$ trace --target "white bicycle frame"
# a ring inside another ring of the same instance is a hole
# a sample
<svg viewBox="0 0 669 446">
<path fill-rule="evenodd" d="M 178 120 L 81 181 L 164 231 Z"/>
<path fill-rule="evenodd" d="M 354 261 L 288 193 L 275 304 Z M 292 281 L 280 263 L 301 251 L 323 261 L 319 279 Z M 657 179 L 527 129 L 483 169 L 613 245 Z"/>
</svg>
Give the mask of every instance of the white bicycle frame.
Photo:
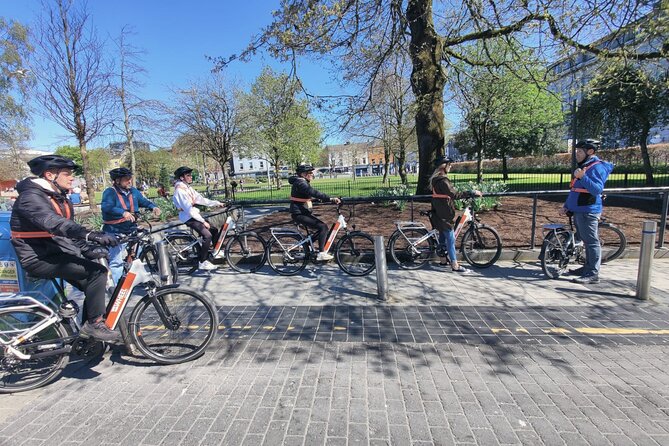
<svg viewBox="0 0 669 446">
<path fill-rule="evenodd" d="M 30 359 L 31 355 L 24 354 L 15 347 L 45 329 L 57 323 L 61 320 L 60 316 L 50 308 L 29 296 L 20 296 L 21 301 L 27 301 L 26 304 L 10 306 L 5 308 L 5 312 L 24 310 L 30 310 L 36 308 L 43 310 L 46 314 L 43 320 L 28 329 L 24 331 L 20 331 L 20 335 L 12 338 L 6 341 L 0 337 L 0 342 L 5 350 L 18 358 L 24 360 Z M 0 303 L 4 302 L 8 302 L 12 303 L 17 301 L 17 297 L 12 297 L 6 298 L 0 298 Z"/>
<path fill-rule="evenodd" d="M 427 230 L 427 227 L 422 222 L 404 221 L 397 221 L 395 224 L 398 230 L 411 245 L 413 250 L 417 255 L 418 251 L 416 248 L 419 244 L 432 237 L 438 240 L 438 235 L 439 231 L 436 229 L 429 230 L 425 235 L 414 241 L 411 241 L 402 230 L 409 229 L 422 229 Z M 464 226 L 472 220 L 471 208 L 467 206 L 459 218 L 454 232 L 454 236 L 456 239 Z"/>
<path fill-rule="evenodd" d="M 308 242 L 312 252 L 315 252 L 312 235 L 310 234 L 305 237 L 300 231 L 290 228 L 269 228 L 272 236 L 286 254 L 290 256 L 290 252 Z M 323 252 L 328 253 L 332 247 L 339 231 L 347 226 L 344 216 L 340 214 L 337 220 L 330 229 L 329 234 Z M 292 245 L 288 246 L 283 245 L 275 236 L 283 234 L 296 234 L 302 237 L 302 240 Z"/>
<path fill-rule="evenodd" d="M 233 218 L 229 215 L 226 220 L 223 226 L 219 235 L 218 240 L 214 247 L 213 254 L 215 256 L 219 254 L 223 246 L 223 243 L 228 233 L 231 229 L 235 229 L 237 225 Z"/>
</svg>

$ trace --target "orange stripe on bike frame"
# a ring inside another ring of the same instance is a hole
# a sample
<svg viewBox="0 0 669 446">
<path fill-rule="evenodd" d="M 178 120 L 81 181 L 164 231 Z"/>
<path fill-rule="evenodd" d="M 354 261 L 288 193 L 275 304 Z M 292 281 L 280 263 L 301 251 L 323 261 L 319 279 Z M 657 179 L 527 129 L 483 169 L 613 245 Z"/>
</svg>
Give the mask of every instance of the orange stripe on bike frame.
<svg viewBox="0 0 669 446">
<path fill-rule="evenodd" d="M 333 227 L 329 237 L 323 250 L 323 252 L 329 252 L 329 250 L 335 238 L 340 226 L 340 222 L 336 222 Z"/>
<path fill-rule="evenodd" d="M 456 240 L 458 236 L 464 226 L 464 225 L 471 220 L 466 218 L 464 213 L 463 213 L 460 219 L 460 221 L 458 225 L 455 230 L 454 235 L 454 236 Z"/>
<path fill-rule="evenodd" d="M 215 253 L 218 253 L 220 250 L 227 232 L 229 224 L 225 223 L 222 228 L 217 242 L 214 248 Z"/>
<path fill-rule="evenodd" d="M 115 329 L 126 305 L 129 300 L 130 294 L 134 280 L 137 274 L 129 272 L 126 276 L 118 295 L 116 297 L 113 305 L 105 320 L 105 325 L 111 330 Z"/>
</svg>

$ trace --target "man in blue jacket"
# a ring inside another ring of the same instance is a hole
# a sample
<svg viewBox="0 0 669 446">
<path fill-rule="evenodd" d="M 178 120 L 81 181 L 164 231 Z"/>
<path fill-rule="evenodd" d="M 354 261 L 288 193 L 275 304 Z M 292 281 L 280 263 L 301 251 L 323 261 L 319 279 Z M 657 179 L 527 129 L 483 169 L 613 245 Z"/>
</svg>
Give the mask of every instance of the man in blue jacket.
<svg viewBox="0 0 669 446">
<path fill-rule="evenodd" d="M 156 217 L 160 216 L 161 210 L 144 196 L 140 191 L 132 186 L 132 171 L 124 167 L 120 167 L 109 171 L 113 185 L 103 192 L 101 207 L 103 222 L 103 232 L 110 234 L 127 234 L 136 229 L 135 214 L 142 207 L 151 209 Z M 109 250 L 109 260 L 111 273 L 114 283 L 118 282 L 123 272 L 123 262 L 127 244 L 122 244 Z"/>
<path fill-rule="evenodd" d="M 602 210 L 602 193 L 607 179 L 613 168 L 613 164 L 601 160 L 595 154 L 600 145 L 600 141 L 589 139 L 578 142 L 575 146 L 575 155 L 578 167 L 574 172 L 568 197 L 560 213 L 563 215 L 569 212 L 573 213 L 577 236 L 583 241 L 586 255 L 586 263 L 582 268 L 573 272 L 581 276 L 572 280 L 577 283 L 590 284 L 599 282 L 599 272 L 601 264 L 601 247 L 598 232 L 598 223 Z"/>
</svg>

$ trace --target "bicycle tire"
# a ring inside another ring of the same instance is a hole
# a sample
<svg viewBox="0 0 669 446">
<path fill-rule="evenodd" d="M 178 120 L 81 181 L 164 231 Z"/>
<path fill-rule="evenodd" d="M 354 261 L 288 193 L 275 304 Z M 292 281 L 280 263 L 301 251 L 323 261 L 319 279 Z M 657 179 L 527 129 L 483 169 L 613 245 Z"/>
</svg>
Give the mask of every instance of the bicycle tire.
<svg viewBox="0 0 669 446">
<path fill-rule="evenodd" d="M 296 275 L 305 268 L 310 255 L 310 251 L 306 243 L 297 246 L 303 239 L 302 235 L 291 233 L 273 235 L 267 246 L 267 260 L 269 265 L 276 273 L 286 276 Z M 292 246 L 297 245 L 289 253 L 284 249 Z"/>
<path fill-rule="evenodd" d="M 617 259 L 623 255 L 627 245 L 626 235 L 618 228 L 610 223 L 600 223 L 598 229 L 599 237 L 601 248 L 601 262 L 604 263 Z"/>
<path fill-rule="evenodd" d="M 225 257 L 231 268 L 240 273 L 255 273 L 264 266 L 267 258 L 267 245 L 263 238 L 256 233 L 251 231 L 247 231 L 236 234 L 229 239 L 225 247 Z"/>
<path fill-rule="evenodd" d="M 338 242 L 334 252 L 336 261 L 340 268 L 346 273 L 353 276 L 365 276 L 375 269 L 375 257 L 374 242 L 371 236 L 363 232 L 355 231 L 343 236 Z"/>
<path fill-rule="evenodd" d="M 472 224 L 463 236 L 461 247 L 461 251 L 466 261 L 471 265 L 478 268 L 486 268 L 492 266 L 500 257 L 502 250 L 502 245 L 500 236 L 494 228 L 484 225 Z"/>
<path fill-rule="evenodd" d="M 133 342 L 144 356 L 162 364 L 177 364 L 189 361 L 201 356 L 212 341 L 218 327 L 218 318 L 215 306 L 209 299 L 195 291 L 187 289 L 170 287 L 159 289 L 152 295 L 148 295 L 141 299 L 132 312 L 128 326 Z M 161 313 L 170 318 L 175 327 L 167 327 Z"/>
<path fill-rule="evenodd" d="M 201 246 L 193 235 L 173 234 L 167 234 L 165 238 L 170 256 L 175 259 L 177 266 L 178 274 L 183 275 L 189 275 L 196 271 L 199 267 L 199 262 Z M 184 249 L 189 246 L 189 249 Z"/>
<path fill-rule="evenodd" d="M 69 361 L 70 356 L 68 351 L 33 359 L 23 360 L 15 358 L 6 357 L 4 351 L 0 349 L 0 394 L 4 394 L 28 391 L 47 385 L 58 378 Z M 31 354 L 39 353 L 44 354 L 49 350 L 58 350 L 64 348 L 69 334 L 66 328 L 60 323 L 56 323 L 36 334 L 28 341 L 16 346 L 22 353 Z M 24 330 L 29 326 L 46 317 L 46 313 L 35 310 L 14 310 L 0 311 L 0 331 L 11 330 Z M 5 334 L 0 334 L 4 338 Z"/>
<path fill-rule="evenodd" d="M 570 260 L 569 256 L 565 253 L 565 249 L 570 242 L 570 234 L 566 231 L 559 231 L 557 234 L 558 240 L 554 232 L 550 232 L 544 239 L 541 249 L 540 256 L 542 269 L 545 275 L 551 279 L 557 279 L 565 272 Z"/>
<path fill-rule="evenodd" d="M 413 270 L 421 267 L 431 259 L 436 249 L 436 245 L 434 239 L 430 237 L 422 241 L 419 245 L 415 245 L 415 242 L 425 236 L 429 232 L 423 228 L 407 228 L 402 231 L 396 230 L 391 236 L 389 240 L 389 249 L 391 257 L 398 266 L 403 269 Z"/>
<path fill-rule="evenodd" d="M 159 285 L 167 285 L 160 278 L 157 252 L 154 247 L 149 247 L 144 249 L 139 258 L 147 267 L 150 273 L 159 279 L 155 282 Z M 171 283 L 178 283 L 178 267 L 174 257 L 169 256 L 168 261 L 170 268 Z"/>
</svg>

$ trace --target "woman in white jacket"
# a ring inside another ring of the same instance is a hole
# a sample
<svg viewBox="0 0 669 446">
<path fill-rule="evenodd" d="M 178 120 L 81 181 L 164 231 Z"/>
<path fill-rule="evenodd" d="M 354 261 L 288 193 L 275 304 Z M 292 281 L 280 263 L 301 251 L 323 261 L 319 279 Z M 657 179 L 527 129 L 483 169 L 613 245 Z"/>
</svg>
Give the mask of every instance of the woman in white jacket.
<svg viewBox="0 0 669 446">
<path fill-rule="evenodd" d="M 179 212 L 179 219 L 188 226 L 195 230 L 202 238 L 202 248 L 200 252 L 199 264 L 199 268 L 205 270 L 213 270 L 217 267 L 208 260 L 209 250 L 218 237 L 218 230 L 205 220 L 196 206 L 196 204 L 212 207 L 222 206 L 225 204 L 216 200 L 210 200 L 204 197 L 191 186 L 193 169 L 186 166 L 181 166 L 173 173 L 176 180 L 173 201 L 175 206 Z"/>
</svg>

